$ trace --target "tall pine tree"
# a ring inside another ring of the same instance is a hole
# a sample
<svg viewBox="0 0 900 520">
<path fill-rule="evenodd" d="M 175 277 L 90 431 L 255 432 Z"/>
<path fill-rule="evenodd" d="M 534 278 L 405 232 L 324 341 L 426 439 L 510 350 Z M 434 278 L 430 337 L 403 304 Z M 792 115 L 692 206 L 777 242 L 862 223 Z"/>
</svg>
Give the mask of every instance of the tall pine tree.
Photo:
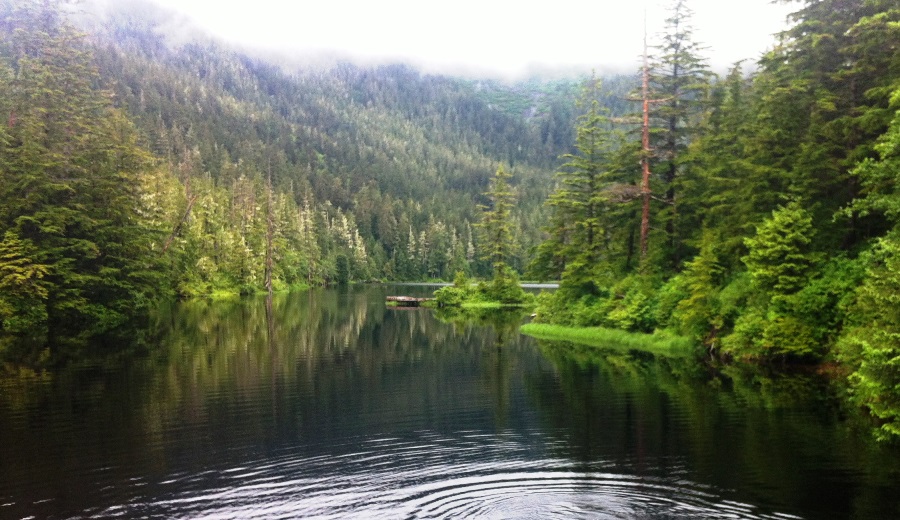
<svg viewBox="0 0 900 520">
<path fill-rule="evenodd" d="M 565 162 L 556 174 L 556 189 L 546 203 L 552 212 L 550 225 L 546 229 L 549 237 L 538 248 L 531 270 L 541 278 L 553 278 L 567 272 L 571 275 L 577 272 L 584 278 L 590 278 L 604 264 L 607 268 L 611 265 L 612 236 L 616 229 L 614 222 L 622 210 L 621 203 L 635 199 L 634 186 L 623 183 L 620 174 L 613 167 L 612 156 L 618 143 L 617 135 L 611 128 L 611 123 L 599 101 L 600 81 L 592 78 L 585 86 L 578 104 L 582 112 L 577 119 L 575 152 L 563 156 Z"/>
<path fill-rule="evenodd" d="M 663 194 L 664 207 L 657 221 L 663 223 L 666 235 L 665 251 L 668 257 L 668 267 L 677 269 L 687 253 L 679 220 L 679 185 L 683 180 L 685 153 L 697 130 L 699 119 L 704 110 L 711 74 L 701 45 L 694 40 L 692 22 L 693 12 L 689 7 L 686 0 L 672 0 L 661 43 L 651 61 L 650 80 L 651 95 L 656 101 L 652 109 L 653 125 L 651 144 L 657 161 L 653 169 L 659 182 L 653 192 Z"/>
<path fill-rule="evenodd" d="M 8 248 L 21 243 L 33 265 L 42 266 L 41 290 L 29 294 L 41 298 L 46 312 L 32 314 L 31 332 L 47 331 L 51 338 L 65 334 L 101 332 L 124 323 L 134 312 L 149 305 L 157 295 L 158 269 L 149 250 L 153 238 L 142 228 L 138 213 L 140 195 L 136 176 L 148 166 L 150 156 L 138 146 L 136 134 L 128 119 L 111 105 L 109 95 L 98 87 L 100 80 L 81 35 L 62 19 L 60 4 L 48 0 L 41 2 L 16 2 L 3 8 L 0 52 L 4 58 L 0 78 L 8 124 L 0 146 L 0 228 L 5 234 Z"/>
</svg>

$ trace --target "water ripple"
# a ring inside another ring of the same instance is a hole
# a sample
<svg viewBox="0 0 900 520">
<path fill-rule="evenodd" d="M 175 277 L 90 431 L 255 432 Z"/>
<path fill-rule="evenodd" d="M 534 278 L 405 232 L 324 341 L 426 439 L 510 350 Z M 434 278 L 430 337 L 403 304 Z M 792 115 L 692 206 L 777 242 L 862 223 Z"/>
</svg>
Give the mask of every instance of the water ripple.
<svg viewBox="0 0 900 520">
<path fill-rule="evenodd" d="M 162 489 L 153 502 L 120 505 L 107 509 L 97 516 L 141 516 L 151 518 L 397 518 L 420 519 L 455 518 L 710 518 L 757 519 L 790 517 L 759 511 L 752 506 L 724 499 L 717 491 L 684 479 L 679 468 L 668 468 L 665 474 L 629 475 L 613 471 L 613 465 L 597 462 L 586 465 L 547 455 L 545 440 L 470 432 L 449 439 L 422 431 L 417 438 L 379 438 L 362 440 L 351 446 L 336 446 L 331 454 L 310 456 L 284 455 L 278 458 L 200 474 L 171 476 L 158 484 Z"/>
</svg>

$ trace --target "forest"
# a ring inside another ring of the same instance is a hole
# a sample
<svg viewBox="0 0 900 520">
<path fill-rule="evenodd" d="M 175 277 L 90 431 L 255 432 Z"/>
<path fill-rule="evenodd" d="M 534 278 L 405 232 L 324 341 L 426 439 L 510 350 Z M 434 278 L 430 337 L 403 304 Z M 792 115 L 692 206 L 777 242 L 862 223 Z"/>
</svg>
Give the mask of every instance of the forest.
<svg viewBox="0 0 900 520">
<path fill-rule="evenodd" d="M 427 75 L 405 65 L 370 67 L 342 63 L 328 70 L 291 70 L 203 37 L 177 43 L 166 35 L 166 14 L 140 2 L 98 13 L 73 11 L 68 3 L 48 0 L 1 0 L 0 5 L 0 267 L 0 347 L 35 361 L 63 338 L 88 338 L 115 330 L 166 300 L 279 290 L 352 281 L 453 279 L 456 274 L 486 278 L 495 266 L 477 229 L 494 200 L 487 191 L 498 168 L 509 171 L 508 249 L 503 256 L 511 271 L 532 280 L 560 280 L 560 289 L 538 298 L 537 321 L 583 327 L 600 326 L 646 333 L 665 331 L 690 338 L 720 359 L 756 363 L 797 363 L 826 367 L 849 381 L 851 400 L 872 412 L 882 439 L 900 436 L 900 203 L 900 9 L 894 0 L 796 0 L 792 24 L 757 63 L 738 63 L 721 76 L 712 70 L 694 33 L 688 0 L 670 1 L 666 31 L 631 75 L 511 84 Z M 12 338 L 24 337 L 31 347 L 12 347 Z"/>
</svg>

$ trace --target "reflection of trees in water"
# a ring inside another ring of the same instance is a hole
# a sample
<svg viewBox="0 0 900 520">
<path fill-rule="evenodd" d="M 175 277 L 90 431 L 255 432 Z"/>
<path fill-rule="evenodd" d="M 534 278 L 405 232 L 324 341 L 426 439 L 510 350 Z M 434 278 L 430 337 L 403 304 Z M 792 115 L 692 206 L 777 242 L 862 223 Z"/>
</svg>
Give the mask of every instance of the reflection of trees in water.
<svg viewBox="0 0 900 520">
<path fill-rule="evenodd" d="M 518 330 L 528 312 L 519 308 L 490 309 L 447 307 L 435 309 L 434 314 L 438 320 L 453 325 L 453 329 L 459 334 L 465 335 L 477 331 L 482 339 L 482 356 L 484 360 L 479 378 L 479 385 L 485 395 L 491 396 L 493 404 L 495 428 L 499 431 L 507 427 L 510 413 L 511 383 L 514 374 L 523 372 L 521 351 L 511 354 L 509 349 L 515 349 L 522 340 Z"/>
<path fill-rule="evenodd" d="M 501 431 L 525 427 L 535 429 L 535 416 L 547 425 L 540 430 L 564 442 L 548 444 L 563 458 L 583 461 L 587 469 L 608 461 L 646 474 L 688 472 L 688 479 L 736 489 L 767 489 L 769 503 L 786 504 L 815 501 L 808 479 L 830 496 L 847 496 L 846 478 L 826 481 L 816 475 L 836 469 L 864 476 L 853 513 L 863 517 L 883 517 L 883 504 L 894 504 L 895 470 L 900 464 L 877 449 L 856 440 L 848 428 L 834 427 L 834 416 L 842 412 L 824 381 L 809 373 L 770 375 L 763 370 L 736 366 L 714 369 L 690 358 L 668 359 L 632 352 L 546 343 L 536 352 L 531 341 L 515 333 L 522 315 L 482 311 L 475 316 L 440 317 L 453 325 L 442 324 L 431 310 L 401 311 L 385 309 L 383 291 L 370 288 L 362 290 L 314 290 L 304 293 L 227 302 L 189 302 L 159 315 L 155 333 L 161 338 L 145 358 L 113 358 L 95 367 L 81 366 L 46 374 L 22 371 L 0 379 L 0 424 L 20 424 L 5 430 L 0 448 L 2 469 L 29 482 L 43 482 L 90 467 L 110 467 L 108 479 L 125 483 L 136 471 L 164 476 L 180 470 L 217 468 L 266 457 L 283 449 L 299 454 L 374 435 L 411 435 L 417 432 Z M 72 446 L 72 425 L 88 440 L 64 454 L 58 468 L 33 464 L 27 446 Z M 85 478 L 83 495 L 96 493 Z M 796 464 L 819 460 L 820 466 Z"/>
<path fill-rule="evenodd" d="M 92 467 L 102 460 L 121 471 L 120 482 L 131 478 L 127 468 L 153 468 L 162 475 L 188 463 L 193 467 L 216 467 L 238 460 L 256 459 L 269 450 L 328 442 L 339 432 L 345 437 L 391 432 L 406 433 L 430 429 L 441 431 L 502 428 L 509 411 L 511 368 L 516 357 L 497 350 L 494 329 L 475 324 L 451 328 L 435 319 L 430 310 L 400 312 L 384 309 L 384 296 L 378 289 L 351 290 L 312 290 L 304 293 L 218 302 L 186 301 L 156 316 L 154 328 L 159 339 L 144 358 L 123 358 L 89 369 L 82 368 L 42 374 L 33 372 L 8 375 L 0 381 L 0 419 L 7 413 L 34 413 L 48 424 L 39 438 L 54 446 L 70 445 L 71 424 L 84 424 L 89 438 L 102 439 L 71 456 L 74 466 Z M 14 446 L 30 446 L 29 429 L 6 434 L 0 452 L 7 471 L 33 472 L 32 481 L 52 480 L 48 469 L 15 463 Z M 40 412 L 77 398 L 79 405 L 63 407 L 47 419 Z M 517 349 L 514 341 L 503 339 L 506 349 Z M 509 324 L 498 328 L 506 334 Z M 101 447 L 116 447 L 104 453 Z"/>
<path fill-rule="evenodd" d="M 615 461 L 654 475 L 688 470 L 688 479 L 702 483 L 714 481 L 719 488 L 768 490 L 767 503 L 789 508 L 797 505 L 809 511 L 821 508 L 820 493 L 831 494 L 839 504 L 848 491 L 842 478 L 827 478 L 833 468 L 851 468 L 873 476 L 872 489 L 878 489 L 881 478 L 869 473 L 871 467 L 883 463 L 878 453 L 884 450 L 867 442 L 865 432 L 837 425 L 845 413 L 835 389 L 826 379 L 810 372 L 771 371 L 765 367 L 741 366 L 710 367 L 699 359 L 661 357 L 635 351 L 620 352 L 560 343 L 541 342 L 541 350 L 555 367 L 555 375 L 543 375 L 543 381 L 533 381 L 530 392 L 550 430 L 566 432 L 568 444 L 563 454 L 586 462 Z M 883 496 L 872 501 L 852 504 L 861 511 L 878 510 L 884 506 Z M 758 504 L 758 496 L 737 496 L 733 498 Z M 891 467 L 900 462 L 893 453 Z M 558 386 L 546 380 L 558 377 Z"/>
<path fill-rule="evenodd" d="M 382 424 L 407 422 L 412 411 L 430 408 L 438 401 L 464 403 L 488 395 L 496 397 L 496 421 L 508 414 L 510 367 L 515 356 L 505 356 L 496 347 L 513 348 L 522 314 L 487 312 L 478 321 L 445 326 L 429 310 L 401 311 L 385 309 L 381 292 L 373 289 L 312 290 L 305 293 L 229 302 L 194 302 L 183 304 L 167 316 L 165 346 L 164 375 L 152 378 L 151 396 L 147 403 L 147 416 L 172 417 L 199 425 L 209 421 L 219 403 L 218 396 L 234 391 L 250 400 L 267 400 L 266 410 L 249 410 L 248 423 L 259 423 L 260 432 L 278 422 L 291 435 L 316 430 L 316 418 L 336 416 L 338 407 L 356 411 L 361 420 Z M 477 364 L 478 381 L 460 386 L 458 379 L 472 373 L 471 366 Z M 159 423 L 160 432 L 167 425 Z"/>
<path fill-rule="evenodd" d="M 520 308 L 473 308 L 445 307 L 433 310 L 436 318 L 445 323 L 453 324 L 456 331 L 464 331 L 473 327 L 491 327 L 494 333 L 494 343 L 499 348 L 504 346 L 519 335 L 518 330 L 528 312 Z"/>
</svg>

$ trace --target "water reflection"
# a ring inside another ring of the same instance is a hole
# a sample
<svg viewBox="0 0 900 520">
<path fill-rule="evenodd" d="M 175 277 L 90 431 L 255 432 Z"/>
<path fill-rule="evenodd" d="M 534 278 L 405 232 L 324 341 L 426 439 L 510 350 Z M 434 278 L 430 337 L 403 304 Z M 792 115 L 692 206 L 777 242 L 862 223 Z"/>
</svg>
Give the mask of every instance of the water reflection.
<svg viewBox="0 0 900 520">
<path fill-rule="evenodd" d="M 45 373 L 12 370 L 0 383 L 0 517 L 309 517 L 434 517 L 762 518 L 788 514 L 818 518 L 883 517 L 897 513 L 898 499 L 892 495 L 899 465 L 892 453 L 870 445 L 846 426 L 829 386 L 808 373 L 777 377 L 738 369 L 712 370 L 690 358 L 666 359 L 635 353 L 536 343 L 515 333 L 521 314 L 485 313 L 473 319 L 421 310 L 403 311 L 384 308 L 385 288 L 350 288 L 229 302 L 194 302 L 174 307 L 156 317 L 157 346 L 144 355 Z"/>
<path fill-rule="evenodd" d="M 715 369 L 697 359 L 655 356 L 638 352 L 606 351 L 558 343 L 542 343 L 541 349 L 557 368 L 560 384 L 554 393 L 545 391 L 552 385 L 538 384 L 534 396 L 551 431 L 565 432 L 571 442 L 562 444 L 561 456 L 587 461 L 604 459 L 646 475 L 687 474 L 694 481 L 714 483 L 717 488 L 733 490 L 732 499 L 767 505 L 765 509 L 818 518 L 890 518 L 900 512 L 894 490 L 900 461 L 896 450 L 873 445 L 863 429 L 854 429 L 846 419 L 835 389 L 824 377 L 804 371 L 790 373 L 738 365 Z"/>
</svg>

